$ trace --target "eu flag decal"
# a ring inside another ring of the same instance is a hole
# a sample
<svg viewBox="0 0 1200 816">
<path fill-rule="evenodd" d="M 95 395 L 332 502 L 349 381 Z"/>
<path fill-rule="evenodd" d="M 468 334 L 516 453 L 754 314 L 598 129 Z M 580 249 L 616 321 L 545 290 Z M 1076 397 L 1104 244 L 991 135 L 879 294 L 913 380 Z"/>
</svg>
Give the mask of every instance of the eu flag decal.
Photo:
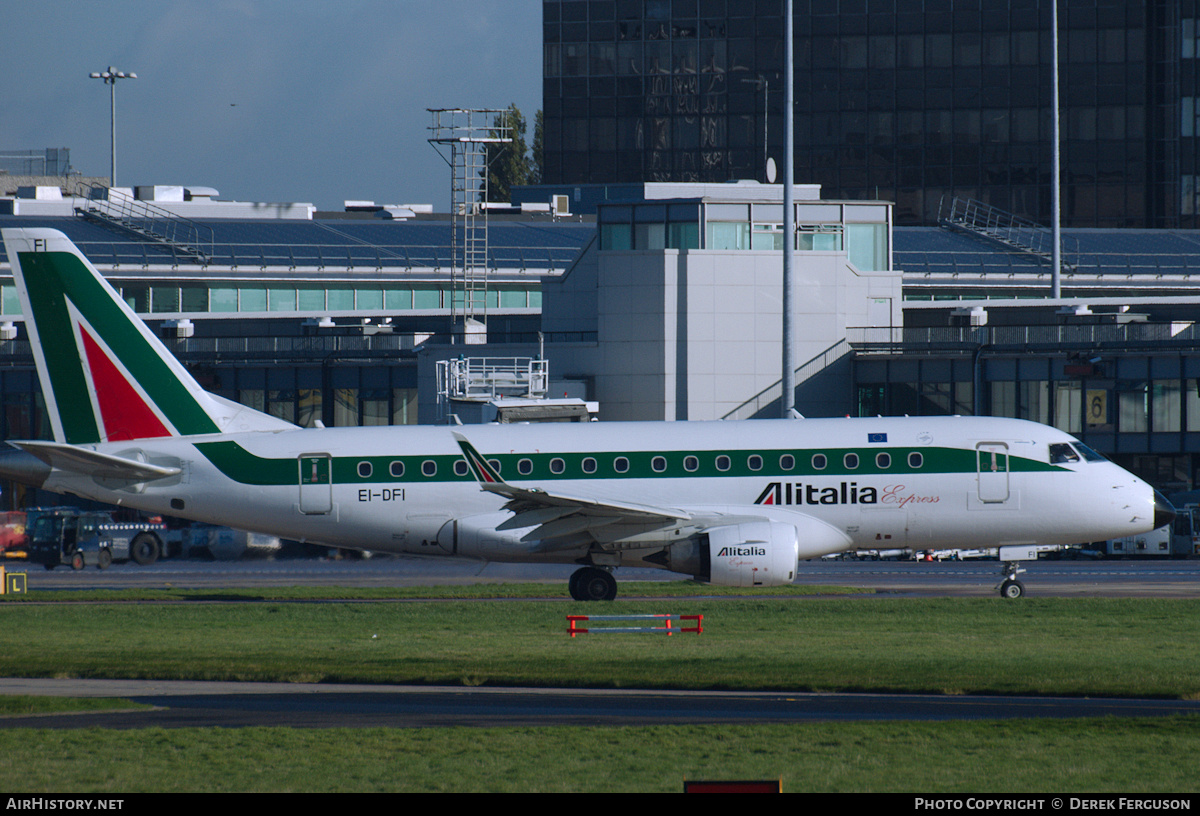
<svg viewBox="0 0 1200 816">
<path fill-rule="evenodd" d="M 887 433 L 870 433 L 868 436 L 868 443 L 887 443 Z"/>
</svg>

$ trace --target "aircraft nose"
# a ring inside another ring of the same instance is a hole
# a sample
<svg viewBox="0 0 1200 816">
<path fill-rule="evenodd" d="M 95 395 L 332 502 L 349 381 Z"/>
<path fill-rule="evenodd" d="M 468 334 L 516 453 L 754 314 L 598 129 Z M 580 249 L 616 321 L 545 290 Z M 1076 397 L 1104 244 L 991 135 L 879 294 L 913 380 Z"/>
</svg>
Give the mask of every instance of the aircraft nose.
<svg viewBox="0 0 1200 816">
<path fill-rule="evenodd" d="M 1176 511 L 1172 504 L 1159 491 L 1154 490 L 1154 529 L 1158 529 L 1171 523 L 1176 518 Z"/>
</svg>

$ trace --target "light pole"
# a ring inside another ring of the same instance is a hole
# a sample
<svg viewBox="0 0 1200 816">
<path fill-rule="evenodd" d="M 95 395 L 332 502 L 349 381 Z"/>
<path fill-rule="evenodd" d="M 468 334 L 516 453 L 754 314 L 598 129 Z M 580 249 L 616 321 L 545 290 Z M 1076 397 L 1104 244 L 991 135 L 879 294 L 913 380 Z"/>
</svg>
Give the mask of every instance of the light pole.
<svg viewBox="0 0 1200 816">
<path fill-rule="evenodd" d="M 794 192 L 794 120 L 795 116 L 794 95 L 794 23 L 792 0 L 786 0 L 784 36 L 784 120 L 785 126 L 783 212 L 784 239 L 782 273 L 783 318 L 782 387 L 781 414 L 783 418 L 791 418 L 796 415 L 795 404 L 795 369 L 794 318 L 798 294 L 794 280 L 795 227 Z"/>
<path fill-rule="evenodd" d="M 1051 282 L 1053 299 L 1061 299 L 1061 174 L 1060 125 L 1058 15 L 1058 2 L 1054 0 L 1051 5 L 1052 23 L 1052 93 L 1053 121 L 1052 134 L 1053 143 L 1052 156 L 1052 185 L 1051 189 L 1052 205 L 1052 277 Z"/>
<path fill-rule="evenodd" d="M 111 148 L 110 183 L 110 187 L 116 187 L 115 164 L 115 141 L 116 137 L 115 112 L 115 84 L 118 79 L 137 79 L 137 74 L 130 72 L 117 71 L 113 66 L 109 66 L 105 72 L 93 72 L 89 74 L 89 78 L 97 78 L 101 79 L 110 86 Z"/>
</svg>

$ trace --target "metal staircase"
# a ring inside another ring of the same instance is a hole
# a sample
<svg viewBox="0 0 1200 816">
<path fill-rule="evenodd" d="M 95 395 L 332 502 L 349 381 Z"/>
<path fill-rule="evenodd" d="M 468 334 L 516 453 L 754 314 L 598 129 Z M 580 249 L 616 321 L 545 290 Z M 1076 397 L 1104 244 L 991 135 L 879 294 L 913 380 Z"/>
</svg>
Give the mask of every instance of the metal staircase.
<svg viewBox="0 0 1200 816">
<path fill-rule="evenodd" d="M 77 200 L 81 202 L 74 209 L 78 216 L 130 235 L 139 240 L 156 245 L 169 252 L 173 259 L 200 264 L 211 263 L 214 251 L 214 236 L 211 228 L 177 215 L 165 209 L 137 199 L 103 185 L 88 185 L 80 184 L 77 189 Z"/>
<path fill-rule="evenodd" d="M 978 201 L 954 197 L 948 204 L 944 198 L 939 208 L 938 221 L 940 225 L 970 233 L 1000 244 L 1006 248 L 1032 255 L 1048 263 L 1053 259 L 1053 234 L 1049 228 Z M 1073 270 L 1075 266 L 1063 258 L 1064 270 Z"/>
</svg>

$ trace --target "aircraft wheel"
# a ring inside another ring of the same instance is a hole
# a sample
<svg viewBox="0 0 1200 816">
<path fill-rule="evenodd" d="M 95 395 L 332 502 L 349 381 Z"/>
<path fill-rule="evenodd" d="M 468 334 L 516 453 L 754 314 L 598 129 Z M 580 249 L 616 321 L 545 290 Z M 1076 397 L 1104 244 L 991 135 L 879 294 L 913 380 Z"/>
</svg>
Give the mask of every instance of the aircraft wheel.
<svg viewBox="0 0 1200 816">
<path fill-rule="evenodd" d="M 1000 588 L 1000 592 L 1001 596 L 1007 599 L 1015 599 L 1023 597 L 1025 590 L 1023 585 L 1019 580 L 1011 579 L 1003 582 Z"/>
<path fill-rule="evenodd" d="M 129 548 L 130 556 L 138 565 L 151 565 L 159 558 L 160 552 L 158 540 L 153 534 L 144 532 L 137 535 L 132 541 Z"/>
<path fill-rule="evenodd" d="M 85 560 L 82 552 L 77 551 L 72 557 L 70 565 L 73 570 L 82 570 L 85 566 Z"/>
<path fill-rule="evenodd" d="M 610 573 L 604 570 L 592 567 L 586 567 L 574 572 L 569 582 L 569 587 L 572 597 L 576 600 L 586 601 L 591 600 L 612 600 L 616 597 L 617 587 L 615 579 Z"/>
<path fill-rule="evenodd" d="M 103 570 L 110 566 L 112 559 L 111 551 L 107 549 L 100 549 L 97 558 L 97 568 Z"/>
</svg>

